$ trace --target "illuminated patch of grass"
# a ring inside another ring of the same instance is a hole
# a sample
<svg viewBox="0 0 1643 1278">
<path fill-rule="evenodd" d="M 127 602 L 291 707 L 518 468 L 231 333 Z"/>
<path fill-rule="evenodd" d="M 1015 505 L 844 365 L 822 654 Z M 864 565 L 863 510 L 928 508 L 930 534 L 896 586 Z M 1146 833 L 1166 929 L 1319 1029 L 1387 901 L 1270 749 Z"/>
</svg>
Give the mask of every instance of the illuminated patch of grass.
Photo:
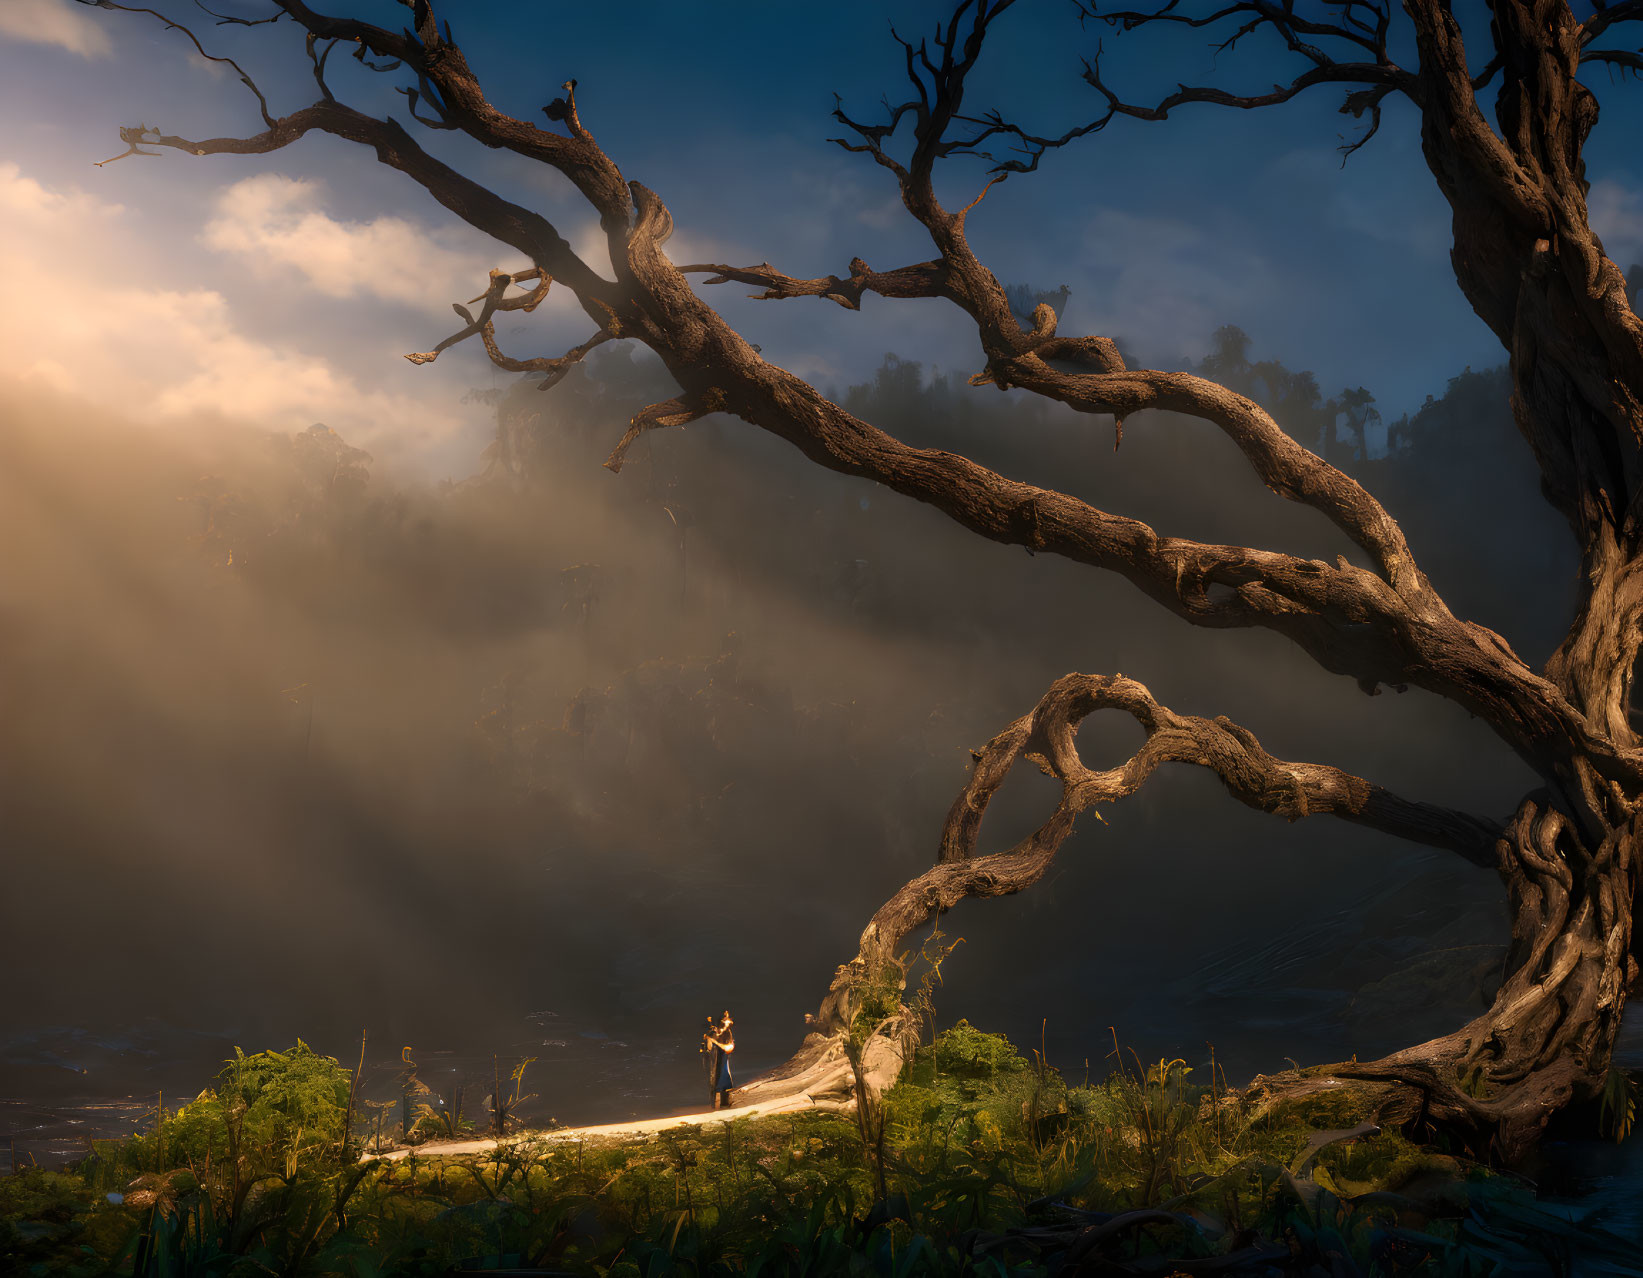
<svg viewBox="0 0 1643 1278">
<path fill-rule="evenodd" d="M 886 1132 L 882 1173 L 851 1117 L 810 1112 L 675 1129 L 641 1139 L 573 1140 L 528 1134 L 484 1155 L 445 1159 L 414 1150 L 400 1162 L 346 1162 L 330 1109 L 346 1101 L 346 1072 L 304 1050 L 235 1059 L 218 1086 L 137 1140 L 104 1144 L 75 1170 L 0 1179 L 0 1272 L 26 1274 L 396 1274 L 528 1268 L 609 1278 L 975 1275 L 1051 1275 L 1076 1262 L 1099 1272 L 1162 1272 L 1195 1259 L 1231 1272 L 1331 1270 L 1378 1275 L 1476 1273 L 1591 1253 L 1643 1272 L 1643 1254 L 1597 1225 L 1544 1209 L 1521 1184 L 1418 1147 L 1395 1133 L 1324 1134 L 1362 1118 L 1362 1097 L 1327 1090 L 1302 1102 L 1271 1106 L 1229 1095 L 1180 1060 L 1137 1060 L 1097 1083 L 1072 1087 L 1041 1059 L 962 1022 L 922 1049 L 881 1103 Z"/>
</svg>

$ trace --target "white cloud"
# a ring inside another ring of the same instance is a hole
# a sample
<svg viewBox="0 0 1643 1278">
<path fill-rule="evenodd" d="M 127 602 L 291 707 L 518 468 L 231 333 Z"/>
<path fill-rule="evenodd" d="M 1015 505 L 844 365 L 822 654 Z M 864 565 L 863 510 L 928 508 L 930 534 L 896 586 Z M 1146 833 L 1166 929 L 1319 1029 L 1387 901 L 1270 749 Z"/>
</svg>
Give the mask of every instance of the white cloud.
<svg viewBox="0 0 1643 1278">
<path fill-rule="evenodd" d="M 23 174 L 16 162 L 0 162 L 0 216 L 22 229 L 38 233 L 66 220 L 82 222 L 116 217 L 124 211 L 121 205 L 103 202 L 82 192 L 65 193 L 50 190 L 38 181 Z"/>
<path fill-rule="evenodd" d="M 598 274 L 607 279 L 615 278 L 609 254 L 607 234 L 595 219 L 584 219 L 568 238 L 573 251 L 580 260 Z M 671 239 L 667 247 L 672 245 Z"/>
<path fill-rule="evenodd" d="M 418 307 L 446 308 L 454 301 L 469 299 L 483 290 L 489 269 L 516 255 L 513 251 L 465 228 L 432 228 L 388 215 L 361 222 L 334 219 L 321 208 L 324 190 L 320 182 L 265 173 L 236 183 L 221 193 L 202 237 L 208 247 L 244 258 L 263 279 L 275 282 L 292 274 L 323 295 L 338 298 L 368 296 Z"/>
<path fill-rule="evenodd" d="M 1607 255 L 1624 271 L 1636 262 L 1643 261 L 1643 192 L 1606 177 L 1593 183 L 1588 198 L 1589 222 L 1602 241 Z"/>
<path fill-rule="evenodd" d="M 57 46 L 87 58 L 106 57 L 112 53 L 112 44 L 102 23 L 82 7 L 67 0 L 0 0 L 0 35 L 23 41 Z"/>
<path fill-rule="evenodd" d="M 204 414 L 261 429 L 294 430 L 324 420 L 353 443 L 377 454 L 404 458 L 444 447 L 474 426 L 456 403 L 465 381 L 462 368 L 411 370 L 400 361 L 377 367 L 378 384 L 367 384 L 350 368 L 359 353 L 331 343 L 318 350 L 257 335 L 255 308 L 239 306 L 219 289 L 187 283 L 182 258 L 168 258 L 126 209 L 78 191 L 54 190 L 22 172 L 16 163 L 0 163 L 0 278 L 6 281 L 7 304 L 0 308 L 0 348 L 7 350 L 10 376 L 40 380 L 106 404 L 133 418 L 159 424 Z"/>
</svg>

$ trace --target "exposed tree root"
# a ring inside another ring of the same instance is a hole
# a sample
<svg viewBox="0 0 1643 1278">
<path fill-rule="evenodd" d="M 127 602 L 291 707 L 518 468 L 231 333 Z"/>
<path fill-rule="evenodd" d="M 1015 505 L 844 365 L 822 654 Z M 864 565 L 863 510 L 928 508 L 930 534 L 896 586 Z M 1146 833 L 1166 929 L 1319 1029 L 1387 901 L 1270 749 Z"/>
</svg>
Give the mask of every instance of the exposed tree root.
<svg viewBox="0 0 1643 1278">
<path fill-rule="evenodd" d="M 775 1070 L 732 1092 L 733 1106 L 761 1104 L 791 1097 L 807 1097 L 816 1104 L 837 1104 L 842 1108 L 853 1109 L 856 1103 L 855 1076 L 848 1057 L 843 1029 L 830 1033 L 811 1032 L 796 1055 Z M 911 1055 L 911 1044 L 898 1022 L 871 1036 L 864 1045 L 862 1055 L 866 1085 L 870 1095 L 878 1096 L 893 1086 Z"/>
</svg>

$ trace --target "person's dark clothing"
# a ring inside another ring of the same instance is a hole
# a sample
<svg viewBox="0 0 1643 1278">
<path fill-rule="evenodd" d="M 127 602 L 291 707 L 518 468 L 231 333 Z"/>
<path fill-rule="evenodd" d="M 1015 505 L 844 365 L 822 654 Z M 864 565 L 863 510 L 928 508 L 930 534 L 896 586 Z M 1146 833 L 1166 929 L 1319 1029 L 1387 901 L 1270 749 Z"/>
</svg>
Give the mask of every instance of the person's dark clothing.
<svg viewBox="0 0 1643 1278">
<path fill-rule="evenodd" d="M 714 1109 L 730 1108 L 730 1093 L 733 1083 L 729 1056 L 735 1046 L 733 1034 L 728 1024 L 721 1028 L 717 1028 L 708 1036 L 713 1043 L 710 1054 L 710 1103 Z"/>
</svg>

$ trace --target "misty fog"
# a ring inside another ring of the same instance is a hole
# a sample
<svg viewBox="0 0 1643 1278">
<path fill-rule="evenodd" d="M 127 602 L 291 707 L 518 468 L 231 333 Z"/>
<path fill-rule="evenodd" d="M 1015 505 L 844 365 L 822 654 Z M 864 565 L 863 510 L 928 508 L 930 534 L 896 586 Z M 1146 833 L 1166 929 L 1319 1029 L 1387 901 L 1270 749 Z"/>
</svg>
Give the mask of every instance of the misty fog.
<svg viewBox="0 0 1643 1278">
<path fill-rule="evenodd" d="M 273 421 L 256 433 L 206 419 L 163 429 L 118 420 L 65 396 L 6 388 L 0 435 L 0 959 L 9 977 L 0 1034 L 0 1092 L 8 1095 L 204 1085 L 226 1043 L 257 1051 L 298 1037 L 349 1062 L 367 1028 L 375 1061 L 411 1044 L 470 1057 L 533 1054 L 539 1106 L 563 1119 L 613 1117 L 695 1098 L 695 1030 L 706 1012 L 735 1007 L 744 1071 L 783 1060 L 872 910 L 932 860 L 941 822 L 978 747 L 1069 670 L 1128 673 L 1178 712 L 1232 716 L 1276 755 L 1336 764 L 1409 796 L 1499 816 L 1533 783 L 1527 769 L 1466 713 L 1417 691 L 1366 696 L 1269 633 L 1190 629 L 1115 577 L 979 539 L 893 492 L 822 471 L 783 444 L 724 417 L 643 436 L 619 476 L 600 467 L 631 413 L 672 391 L 658 367 L 616 348 L 546 394 L 529 379 L 492 390 L 498 437 L 464 482 L 432 486 L 386 472 L 324 424 Z M 1069 1073 L 1110 1050 L 1109 1026 L 1145 1050 L 1192 1056 L 1213 1040 L 1231 1075 L 1386 1048 L 1463 1016 L 1498 959 L 1507 926 L 1498 883 L 1457 859 L 1321 817 L 1291 825 L 1237 805 L 1209 774 L 1176 766 L 1078 832 L 1045 882 L 1017 898 L 963 904 L 941 926 L 966 941 L 947 965 L 938 1011 L 1037 1042 Z M 1173 535 L 1235 541 L 1328 559 L 1355 552 L 1321 516 L 1268 493 L 1213 428 L 1153 413 L 1131 419 L 1115 452 L 1111 419 L 1082 417 L 889 357 L 870 383 L 834 390 L 851 409 L 916 444 L 962 451 L 1010 475 L 1059 487 Z M 1419 561 L 1458 613 L 1496 628 L 1532 663 L 1548 655 L 1571 610 L 1575 556 L 1511 430 L 1502 378 L 1468 371 L 1397 432 L 1393 455 L 1364 457 L 1326 423 L 1318 441 L 1402 518 Z M 997 803 L 982 841 L 1003 847 L 1049 809 L 1050 784 L 1016 777 Z M 1120 761 L 1141 739 L 1133 722 L 1103 713 L 1080 734 L 1086 761 Z"/>
</svg>

